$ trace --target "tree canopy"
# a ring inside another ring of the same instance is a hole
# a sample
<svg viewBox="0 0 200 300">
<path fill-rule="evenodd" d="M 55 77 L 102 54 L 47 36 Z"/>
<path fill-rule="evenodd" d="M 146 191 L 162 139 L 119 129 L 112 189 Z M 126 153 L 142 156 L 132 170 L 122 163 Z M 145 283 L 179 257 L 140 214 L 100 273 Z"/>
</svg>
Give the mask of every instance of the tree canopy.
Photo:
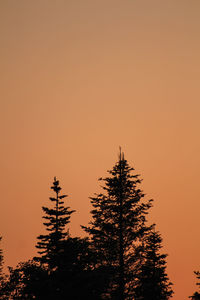
<svg viewBox="0 0 200 300">
<path fill-rule="evenodd" d="M 55 176 L 51 189 L 55 192 L 55 197 L 49 197 L 50 201 L 55 204 L 53 208 L 43 207 L 42 208 L 45 214 L 46 215 L 42 217 L 47 221 L 43 223 L 45 226 L 48 234 L 38 236 L 38 242 L 36 246 L 39 250 L 38 253 L 41 255 L 35 259 L 39 261 L 43 264 L 47 264 L 50 269 L 57 267 L 59 257 L 59 253 L 62 247 L 62 243 L 69 234 L 66 229 L 66 225 L 70 222 L 70 217 L 74 210 L 70 210 L 70 208 L 65 206 L 63 199 L 67 197 L 67 195 L 60 195 L 61 189 L 58 181 Z"/>
<path fill-rule="evenodd" d="M 38 236 L 36 247 L 38 255 L 31 260 L 19 263 L 15 268 L 9 266 L 9 274 L 1 278 L 0 299 L 5 300 L 10 299 L 65 300 L 63 299 L 78 300 L 84 299 L 95 300 L 168 300 L 173 293 L 166 271 L 166 254 L 160 253 L 162 246 L 162 239 L 160 233 L 155 230 L 155 225 L 149 224 L 147 218 L 153 199 L 145 200 L 144 194 L 140 187 L 142 181 L 139 176 L 129 164 L 120 149 L 119 159 L 105 178 L 100 178 L 102 192 L 90 198 L 92 206 L 91 219 L 88 226 L 82 226 L 88 237 L 72 237 L 69 232 L 70 217 L 75 211 L 65 205 L 66 195 L 61 193 L 60 181 L 55 177 L 51 188 L 55 195 L 49 198 L 49 207 L 42 206 L 44 223 L 46 233 Z M 0 249 L 0 272 L 2 273 L 3 254 Z M 197 291 L 192 297 L 196 299 L 199 294 Z M 199 272 L 196 277 L 199 278 Z"/>
<path fill-rule="evenodd" d="M 137 250 L 144 235 L 151 227 L 147 225 L 147 221 L 146 216 L 152 205 L 152 200 L 143 201 L 144 194 L 139 187 L 141 180 L 138 174 L 135 175 L 134 168 L 130 167 L 127 161 L 124 157 L 124 154 L 120 152 L 119 159 L 112 170 L 108 171 L 109 176 L 105 178 L 101 178 L 103 192 L 90 198 L 93 208 L 91 212 L 92 220 L 88 227 L 83 227 L 86 232 L 90 234 L 91 243 L 97 254 L 99 265 L 109 267 L 111 271 L 110 285 L 110 289 L 105 297 L 109 299 L 133 299 L 135 286 L 135 278 L 136 266 L 138 262 Z"/>
<path fill-rule="evenodd" d="M 171 287 L 172 283 L 169 280 L 166 271 L 166 259 L 167 255 L 159 252 L 162 248 L 162 240 L 161 236 L 159 232 L 155 230 L 155 224 L 150 231 L 144 235 L 141 248 L 140 249 L 140 263 L 137 270 L 137 285 L 135 291 L 134 300 L 167 300 L 172 296 L 173 292 Z"/>
</svg>

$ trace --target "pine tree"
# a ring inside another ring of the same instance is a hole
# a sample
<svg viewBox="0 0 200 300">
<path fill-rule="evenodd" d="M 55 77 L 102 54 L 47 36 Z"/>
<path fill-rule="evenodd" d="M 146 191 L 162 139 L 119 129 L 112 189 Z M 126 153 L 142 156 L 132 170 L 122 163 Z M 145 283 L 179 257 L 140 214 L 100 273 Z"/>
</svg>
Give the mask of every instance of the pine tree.
<svg viewBox="0 0 200 300">
<path fill-rule="evenodd" d="M 3 252 L 1 248 L 0 250 L 0 280 L 1 280 L 3 269 Z M 2 237 L 0 237 L 0 242 L 2 239 Z"/>
<path fill-rule="evenodd" d="M 200 290 L 199 292 L 195 292 L 192 296 L 188 297 L 191 298 L 193 300 L 200 300 Z M 200 272 L 199 271 L 195 271 L 194 273 L 196 276 L 198 281 L 200 281 Z M 200 282 L 197 282 L 196 285 L 200 287 Z"/>
<path fill-rule="evenodd" d="M 58 181 L 55 176 L 53 184 L 51 188 L 55 193 L 55 197 L 51 197 L 49 198 L 51 202 L 55 203 L 55 206 L 53 208 L 43 207 L 42 208 L 45 214 L 46 215 L 42 217 L 47 221 L 43 223 L 45 226 L 48 233 L 45 235 L 40 235 L 38 238 L 38 242 L 36 246 L 40 251 L 37 252 L 42 256 L 35 258 L 35 259 L 43 264 L 47 264 L 50 270 L 51 270 L 57 267 L 59 256 L 59 252 L 62 251 L 62 243 L 69 235 L 68 231 L 65 230 L 66 225 L 70 222 L 70 216 L 74 211 L 69 209 L 69 207 L 64 207 L 64 201 L 61 200 L 68 196 L 66 195 L 60 195 L 61 189 L 59 185 L 59 181 Z"/>
<path fill-rule="evenodd" d="M 5 275 L 3 273 L 3 252 L 1 248 L 0 251 L 0 299 L 6 299 L 4 298 L 3 298 L 3 294 L 2 290 L 4 285 L 5 277 Z M 2 239 L 2 237 L 0 237 L 0 242 Z"/>
<path fill-rule="evenodd" d="M 33 294 L 37 293 L 36 299 L 54 299 L 58 300 L 69 299 L 77 300 L 84 299 L 95 299 L 100 300 L 101 291 L 104 290 L 107 283 L 104 273 L 98 270 L 94 270 L 93 266 L 96 259 L 94 253 L 90 248 L 90 244 L 87 238 L 72 238 L 69 234 L 69 232 L 65 230 L 65 226 L 69 223 L 71 214 L 75 211 L 69 209 L 69 207 L 64 207 L 62 199 L 66 197 L 66 195 L 60 195 L 61 188 L 58 181 L 55 177 L 52 188 L 56 195 L 54 198 L 50 197 L 50 201 L 56 204 L 53 208 L 42 207 L 45 214 L 44 219 L 47 220 L 44 224 L 48 232 L 46 235 L 40 235 L 38 238 L 38 243 L 36 247 L 38 247 L 40 256 L 33 259 L 41 263 L 41 271 L 37 268 L 35 270 L 40 272 L 38 274 L 39 282 L 34 280 L 27 271 L 32 269 L 23 267 L 25 265 L 19 265 L 19 268 L 12 270 L 10 278 L 15 278 L 15 274 L 19 275 L 19 279 L 15 280 L 14 285 L 9 281 L 7 285 L 13 293 L 14 290 L 18 291 L 23 296 L 25 292 L 31 300 Z M 40 292 L 39 284 L 37 290 L 37 284 L 41 282 L 41 289 L 46 291 L 44 296 L 42 291 Z M 21 281 L 23 284 L 23 290 L 19 289 Z M 37 264 L 32 267 L 39 267 Z M 13 289 L 15 285 L 17 289 Z"/>
<path fill-rule="evenodd" d="M 139 242 L 148 228 L 146 224 L 146 215 L 149 209 L 152 205 L 152 200 L 143 201 L 144 193 L 137 187 L 141 182 L 138 175 L 132 174 L 134 169 L 130 167 L 120 150 L 119 161 L 114 165 L 113 169 L 108 172 L 110 176 L 105 178 L 99 178 L 105 184 L 102 186 L 104 193 L 96 194 L 90 199 L 93 206 L 92 215 L 92 220 L 88 227 L 82 226 L 85 231 L 90 234 L 91 242 L 96 252 L 98 259 L 98 266 L 106 266 L 112 275 L 110 279 L 110 289 L 101 297 L 107 299 L 117 299 L 121 300 L 128 299 L 133 299 L 135 281 L 134 278 L 134 265 L 137 263 L 136 252 Z"/>
<path fill-rule="evenodd" d="M 63 250 L 60 254 L 59 266 L 54 275 L 51 286 L 55 286 L 54 290 L 59 287 L 59 292 L 55 293 L 56 296 L 55 299 L 69 299 L 78 300 L 82 299 L 93 300 L 101 300 L 101 293 L 105 290 L 107 283 L 107 274 L 105 274 L 104 270 L 93 268 L 96 259 L 95 254 L 90 247 L 90 242 L 89 244 L 88 238 L 73 238 L 69 237 L 63 244 Z"/>
<path fill-rule="evenodd" d="M 171 288 L 171 284 L 166 273 L 166 260 L 167 254 L 161 254 L 160 251 L 162 247 L 162 240 L 161 236 L 159 232 L 155 231 L 155 226 L 143 237 L 143 243 L 141 249 L 141 256 L 140 265 L 138 271 L 138 275 L 137 277 L 138 281 L 137 286 L 135 290 L 135 295 L 134 300 L 167 300 L 172 296 L 173 292 Z"/>
<path fill-rule="evenodd" d="M 8 267 L 9 273 L 5 278 L 0 290 L 0 299 L 3 300 L 13 299 L 17 300 L 34 299 L 41 300 L 50 299 L 52 300 L 56 298 L 51 298 L 51 293 L 49 292 L 48 277 L 48 271 L 37 262 L 30 260 L 28 261 L 19 263 L 15 268 L 12 267 Z"/>
<path fill-rule="evenodd" d="M 6 281 L 7 277 L 8 276 L 4 274 L 3 271 L 3 262 L 4 264 L 3 252 L 1 248 L 0 251 L 0 299 L 5 300 L 7 300 L 8 299 L 5 294 L 4 292 L 4 288 Z M 0 237 L 0 242 L 2 239 L 2 237 Z"/>
</svg>

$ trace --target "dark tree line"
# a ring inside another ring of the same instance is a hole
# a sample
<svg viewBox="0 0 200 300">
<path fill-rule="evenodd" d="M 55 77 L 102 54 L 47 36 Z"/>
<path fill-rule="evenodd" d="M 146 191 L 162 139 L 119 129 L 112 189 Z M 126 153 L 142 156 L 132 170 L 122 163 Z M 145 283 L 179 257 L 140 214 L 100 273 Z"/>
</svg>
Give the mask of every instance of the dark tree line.
<svg viewBox="0 0 200 300">
<path fill-rule="evenodd" d="M 195 271 L 194 274 L 196 275 L 197 281 L 196 285 L 199 287 L 199 291 L 194 293 L 193 295 L 188 298 L 191 298 L 193 300 L 200 300 L 200 272 L 199 271 Z"/>
<path fill-rule="evenodd" d="M 96 300 L 100 299 L 125 300 L 167 300 L 171 298 L 173 293 L 171 285 L 166 272 L 166 254 L 161 254 L 162 244 L 162 239 L 154 224 L 150 225 L 146 222 L 149 210 L 152 206 L 152 200 L 145 201 L 143 192 L 139 187 L 141 180 L 128 163 L 121 152 L 119 158 L 112 170 L 108 171 L 108 177 L 99 179 L 102 184 L 102 193 L 94 195 L 91 199 L 92 208 L 91 215 L 92 219 L 88 226 L 81 226 L 89 237 L 81 238 L 71 236 L 67 227 L 70 222 L 70 217 L 75 212 L 65 205 L 64 199 L 68 196 L 61 194 L 60 182 L 55 178 L 51 188 L 55 196 L 50 198 L 51 207 L 42 207 L 44 215 L 46 234 L 40 235 L 37 243 L 38 255 L 30 261 L 19 263 L 16 268 L 9 267 L 9 274 L 1 278 L 0 299 L 36 299 L 40 300 L 47 299 L 67 299 L 76 300 L 87 299 Z M 0 251 L 0 269 L 2 266 L 3 255 Z"/>
</svg>

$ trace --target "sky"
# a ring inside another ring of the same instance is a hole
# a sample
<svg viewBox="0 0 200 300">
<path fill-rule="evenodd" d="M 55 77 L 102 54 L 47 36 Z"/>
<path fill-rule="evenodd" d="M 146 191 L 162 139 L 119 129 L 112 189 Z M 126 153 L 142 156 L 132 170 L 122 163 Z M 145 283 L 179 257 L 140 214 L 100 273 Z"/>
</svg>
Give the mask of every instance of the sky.
<svg viewBox="0 0 200 300">
<path fill-rule="evenodd" d="M 70 231 L 72 235 L 84 236 L 79 225 L 85 225 L 89 222 L 91 209 L 89 197 L 99 190 L 98 178 L 106 175 L 106 171 L 112 168 L 118 158 L 120 145 L 129 163 L 143 179 L 142 187 L 147 199 L 154 198 L 154 205 L 149 214 L 149 222 L 155 222 L 163 238 L 163 252 L 168 254 L 167 263 L 167 271 L 175 292 L 172 300 L 185 300 L 196 290 L 194 271 L 200 269 L 200 241 L 199 236 L 200 220 L 199 216 L 200 206 L 200 142 L 199 138 L 200 120 L 199 116 L 200 108 L 200 0 L 170 0 L 166 1 L 154 0 L 41 0 L 29 1 L 0 0 L 0 118 L 1 143 L 0 152 L 0 188 L 1 194 L 0 233 L 3 237 L 1 244 L 4 254 L 5 265 L 15 266 L 18 262 L 27 260 L 35 255 L 37 238 L 44 230 L 42 223 L 42 206 L 49 205 L 50 187 L 55 175 L 59 180 L 64 192 L 69 195 L 67 205 L 76 210 L 71 220 Z"/>
</svg>

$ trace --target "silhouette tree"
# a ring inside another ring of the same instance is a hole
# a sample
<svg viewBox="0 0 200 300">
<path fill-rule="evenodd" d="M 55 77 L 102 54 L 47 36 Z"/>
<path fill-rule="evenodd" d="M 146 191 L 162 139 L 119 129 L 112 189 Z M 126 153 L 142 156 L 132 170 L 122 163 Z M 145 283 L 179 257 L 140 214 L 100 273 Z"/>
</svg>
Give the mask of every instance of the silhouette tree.
<svg viewBox="0 0 200 300">
<path fill-rule="evenodd" d="M 69 238 L 63 242 L 63 250 L 60 254 L 59 259 L 59 264 L 57 269 L 54 273 L 54 277 L 52 277 L 52 281 L 51 286 L 54 286 L 54 291 L 55 299 L 69 299 L 78 300 L 82 299 L 93 300 L 100 300 L 102 291 L 104 291 L 108 283 L 106 274 L 103 270 L 94 268 L 96 260 L 95 254 L 90 247 L 90 244 L 87 238 Z"/>
<path fill-rule="evenodd" d="M 16 268 L 8 267 L 10 273 L 6 277 L 1 287 L 0 292 L 0 299 L 4 300 L 11 299 L 19 300 L 30 299 L 36 299 L 40 300 L 51 299 L 51 289 L 49 288 L 48 271 L 37 262 L 30 260 L 28 261 L 19 263 Z"/>
<path fill-rule="evenodd" d="M 200 300 L 200 293 L 196 292 L 191 296 L 188 298 L 191 298 L 193 300 Z"/>
<path fill-rule="evenodd" d="M 88 239 L 74 238 L 68 237 L 64 242 L 63 240 L 62 250 L 59 255 L 59 263 L 56 270 L 49 272 L 48 268 L 33 260 L 19 263 L 15 268 L 9 267 L 9 272 L 0 289 L 0 299 L 3 300 L 13 299 L 18 300 L 32 299 L 43 300 L 60 300 L 69 299 L 78 300 L 82 299 L 93 300 L 101 300 L 101 293 L 105 288 L 107 283 L 106 278 L 106 274 L 99 269 L 94 269 L 90 266 L 95 263 L 95 254 L 91 252 Z"/>
<path fill-rule="evenodd" d="M 3 252 L 1 248 L 0 250 L 0 281 L 2 279 L 3 265 Z M 0 242 L 2 239 L 2 237 L 0 237 Z"/>
<path fill-rule="evenodd" d="M 110 287 L 104 295 L 102 295 L 102 299 L 133 299 L 135 282 L 134 279 L 134 266 L 137 262 L 136 251 L 140 240 L 149 228 L 146 224 L 146 215 L 149 209 L 152 205 L 152 199 L 146 202 L 142 201 L 144 196 L 143 192 L 137 187 L 141 182 L 138 175 L 132 175 L 134 169 L 130 167 L 125 159 L 123 154 L 120 149 L 119 159 L 111 171 L 108 171 L 109 177 L 99 179 L 105 184 L 102 187 L 104 192 L 91 197 L 91 202 L 93 206 L 91 213 L 93 218 L 88 227 L 82 226 L 85 231 L 90 235 L 91 242 L 96 252 L 98 262 L 97 266 L 102 267 L 106 267 L 110 276 Z"/>
<path fill-rule="evenodd" d="M 135 294 L 134 299 L 137 300 L 167 300 L 172 296 L 173 292 L 171 288 L 172 283 L 170 282 L 166 273 L 166 260 L 167 254 L 159 254 L 162 247 L 162 240 L 161 236 L 159 232 L 155 231 L 155 225 L 143 238 L 143 243 L 140 250 L 140 263 L 138 267 L 138 271 L 137 280 L 138 281 L 137 286 L 135 290 Z"/>
<path fill-rule="evenodd" d="M 3 298 L 3 294 L 2 290 L 4 285 L 5 279 L 5 275 L 3 273 L 3 252 L 1 248 L 0 250 L 0 299 L 5 299 Z M 0 242 L 2 239 L 2 237 L 0 237 Z"/>
<path fill-rule="evenodd" d="M 192 296 L 188 297 L 191 298 L 193 300 L 200 300 L 200 290 L 199 292 L 195 292 Z M 196 276 L 198 281 L 200 281 L 200 272 L 199 271 L 195 271 L 194 273 Z M 197 282 L 196 285 L 200 287 L 200 282 Z"/>
<path fill-rule="evenodd" d="M 74 211 L 69 209 L 69 207 L 64 207 L 62 199 L 66 197 L 66 195 L 60 195 L 61 188 L 58 181 L 55 177 L 52 188 L 56 195 L 54 198 L 50 197 L 50 201 L 56 204 L 53 208 L 42 207 L 45 214 L 44 219 L 47 220 L 44 224 L 48 232 L 46 235 L 40 235 L 38 238 L 39 241 L 36 247 L 40 250 L 39 253 L 42 256 L 34 258 L 36 262 L 40 262 L 42 267 L 41 277 L 38 274 L 38 278 L 45 277 L 42 279 L 43 285 L 43 290 L 46 289 L 46 298 L 42 298 L 44 297 L 43 293 L 37 294 L 36 299 L 55 299 L 59 300 L 68 299 L 78 300 L 83 299 L 94 300 L 92 299 L 100 300 L 101 291 L 105 289 L 107 277 L 101 272 L 93 267 L 95 263 L 95 256 L 90 247 L 88 239 L 84 238 L 73 238 L 70 236 L 68 231 L 65 231 L 65 227 L 70 221 L 70 216 Z M 24 276 L 27 277 L 28 273 L 23 273 L 28 269 L 24 269 L 24 265 L 15 270 L 11 270 L 13 274 L 23 274 L 23 287 L 22 292 L 19 288 L 20 284 L 17 282 L 17 288 L 24 297 L 25 291 L 29 297 L 33 295 L 27 293 L 27 290 L 35 292 L 36 283 L 33 278 L 28 277 L 28 280 L 24 280 Z"/>
<path fill-rule="evenodd" d="M 57 267 L 60 251 L 62 251 L 62 242 L 69 236 L 69 232 L 65 230 L 66 225 L 70 222 L 70 217 L 74 210 L 70 210 L 69 207 L 63 206 L 64 202 L 61 200 L 68 196 L 66 195 L 60 195 L 61 189 L 59 185 L 59 181 L 58 181 L 55 176 L 53 184 L 51 188 L 55 193 L 55 197 L 51 197 L 49 198 L 51 202 L 55 203 L 55 206 L 53 208 L 41 207 L 46 215 L 42 217 L 47 221 L 43 223 L 45 225 L 48 232 L 46 235 L 40 235 L 38 238 L 38 242 L 36 246 L 40 251 L 38 252 L 41 256 L 34 259 L 44 264 L 48 265 L 49 270 L 52 270 Z"/>
</svg>

